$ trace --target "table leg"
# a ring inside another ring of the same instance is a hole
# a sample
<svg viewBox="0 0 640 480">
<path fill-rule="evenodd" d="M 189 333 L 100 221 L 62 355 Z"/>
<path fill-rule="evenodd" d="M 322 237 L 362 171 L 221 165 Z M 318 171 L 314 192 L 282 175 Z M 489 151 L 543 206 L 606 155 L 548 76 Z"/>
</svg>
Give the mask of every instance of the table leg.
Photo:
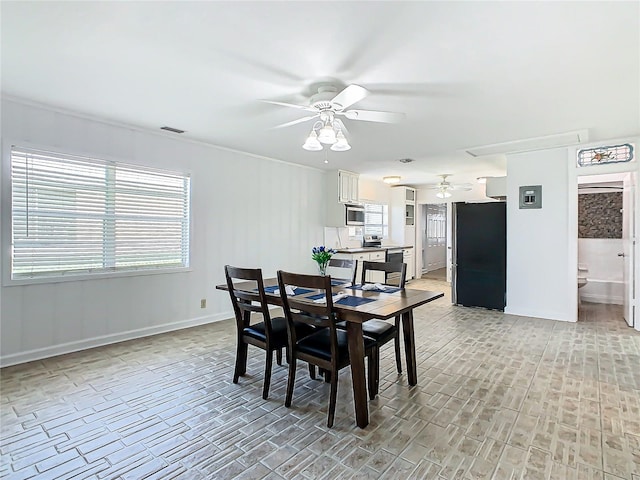
<svg viewBox="0 0 640 480">
<path fill-rule="evenodd" d="M 357 427 L 364 428 L 369 424 L 365 373 L 364 350 L 364 343 L 361 323 L 347 321 L 347 330 L 349 354 L 350 359 L 356 419 Z"/>
<path fill-rule="evenodd" d="M 417 384 L 417 374 L 416 357 L 414 331 L 413 316 L 412 310 L 411 310 L 402 314 L 402 324 L 405 350 L 407 366 L 408 382 L 412 386 Z"/>
</svg>

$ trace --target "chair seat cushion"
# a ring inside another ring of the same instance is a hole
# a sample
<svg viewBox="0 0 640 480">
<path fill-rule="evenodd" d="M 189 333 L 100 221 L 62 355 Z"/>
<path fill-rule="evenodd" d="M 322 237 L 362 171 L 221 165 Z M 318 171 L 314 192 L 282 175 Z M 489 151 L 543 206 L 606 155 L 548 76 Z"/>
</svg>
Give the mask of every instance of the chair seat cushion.
<svg viewBox="0 0 640 480">
<path fill-rule="evenodd" d="M 395 324 L 382 320 L 372 319 L 362 324 L 363 334 L 367 337 L 371 338 L 377 342 L 380 346 L 395 338 L 397 330 Z M 342 321 L 337 324 L 338 328 L 346 329 L 346 322 Z"/>
<path fill-rule="evenodd" d="M 329 361 L 331 360 L 330 333 L 330 328 L 325 328 L 298 341 L 297 348 L 300 351 L 323 359 Z M 338 357 L 338 364 L 346 364 L 349 357 L 348 350 L 348 340 L 346 332 L 342 330 L 337 330 Z M 364 345 L 365 351 L 374 346 L 375 342 L 372 338 L 364 337 Z"/>
<path fill-rule="evenodd" d="M 287 323 L 285 318 L 281 317 L 271 318 L 272 332 L 271 340 L 274 348 L 283 347 L 287 345 Z M 264 322 L 258 322 L 260 323 L 253 324 L 243 330 L 244 335 L 266 342 L 266 328 Z M 315 331 L 313 327 L 305 324 L 296 322 L 296 333 L 299 338 L 309 335 Z"/>
</svg>

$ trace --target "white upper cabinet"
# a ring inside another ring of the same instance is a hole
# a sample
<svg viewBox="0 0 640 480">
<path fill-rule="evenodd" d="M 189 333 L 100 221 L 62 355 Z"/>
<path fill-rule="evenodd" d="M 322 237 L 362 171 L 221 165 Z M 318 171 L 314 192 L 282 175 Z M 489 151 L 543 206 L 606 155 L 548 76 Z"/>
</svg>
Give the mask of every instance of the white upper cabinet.
<svg viewBox="0 0 640 480">
<path fill-rule="evenodd" d="M 335 227 L 343 227 L 346 225 L 345 204 L 359 203 L 359 174 L 352 172 L 341 170 L 327 172 L 327 221 L 326 226 Z"/>
<path fill-rule="evenodd" d="M 338 170 L 338 183 L 339 187 L 338 198 L 338 202 L 343 203 L 357 203 L 359 200 L 359 188 L 358 184 L 359 180 L 359 175 L 355 173 L 346 171 Z"/>
</svg>

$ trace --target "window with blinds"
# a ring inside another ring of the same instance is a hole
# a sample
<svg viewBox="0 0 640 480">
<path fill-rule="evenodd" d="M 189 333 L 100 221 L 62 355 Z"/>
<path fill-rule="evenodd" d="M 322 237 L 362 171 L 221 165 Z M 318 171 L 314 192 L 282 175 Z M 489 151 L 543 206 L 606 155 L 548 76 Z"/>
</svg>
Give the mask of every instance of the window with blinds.
<svg viewBox="0 0 640 480">
<path fill-rule="evenodd" d="M 379 235 L 384 238 L 388 238 L 388 206 L 384 204 L 364 204 L 365 210 L 365 216 L 364 235 Z"/>
<path fill-rule="evenodd" d="M 11 154 L 11 221 L 12 227 L 11 278 L 15 280 L 84 274 L 189 267 L 190 175 L 111 161 L 13 147 Z"/>
</svg>

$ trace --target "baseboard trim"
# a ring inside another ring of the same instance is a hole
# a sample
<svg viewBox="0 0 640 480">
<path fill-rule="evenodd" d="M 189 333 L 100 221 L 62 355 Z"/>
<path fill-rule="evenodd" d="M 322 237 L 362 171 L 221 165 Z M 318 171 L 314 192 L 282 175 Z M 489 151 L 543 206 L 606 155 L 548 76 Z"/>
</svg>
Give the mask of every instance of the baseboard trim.
<svg viewBox="0 0 640 480">
<path fill-rule="evenodd" d="M 535 319 L 541 319 L 571 322 L 577 321 L 570 319 L 565 316 L 560 315 L 556 312 L 535 311 L 525 312 L 519 311 L 506 307 L 504 311 L 505 314 L 513 315 L 523 317 L 529 317 Z"/>
<path fill-rule="evenodd" d="M 51 346 L 8 355 L 4 355 L 0 356 L 0 368 L 70 353 L 120 342 L 159 334 L 216 322 L 232 318 L 234 313 L 219 313 L 221 314 L 203 316 L 171 323 L 96 337 Z"/>
<path fill-rule="evenodd" d="M 579 293 L 581 300 L 586 302 L 607 304 L 624 305 L 623 297 L 618 296 L 605 295 L 599 294 Z"/>
</svg>

